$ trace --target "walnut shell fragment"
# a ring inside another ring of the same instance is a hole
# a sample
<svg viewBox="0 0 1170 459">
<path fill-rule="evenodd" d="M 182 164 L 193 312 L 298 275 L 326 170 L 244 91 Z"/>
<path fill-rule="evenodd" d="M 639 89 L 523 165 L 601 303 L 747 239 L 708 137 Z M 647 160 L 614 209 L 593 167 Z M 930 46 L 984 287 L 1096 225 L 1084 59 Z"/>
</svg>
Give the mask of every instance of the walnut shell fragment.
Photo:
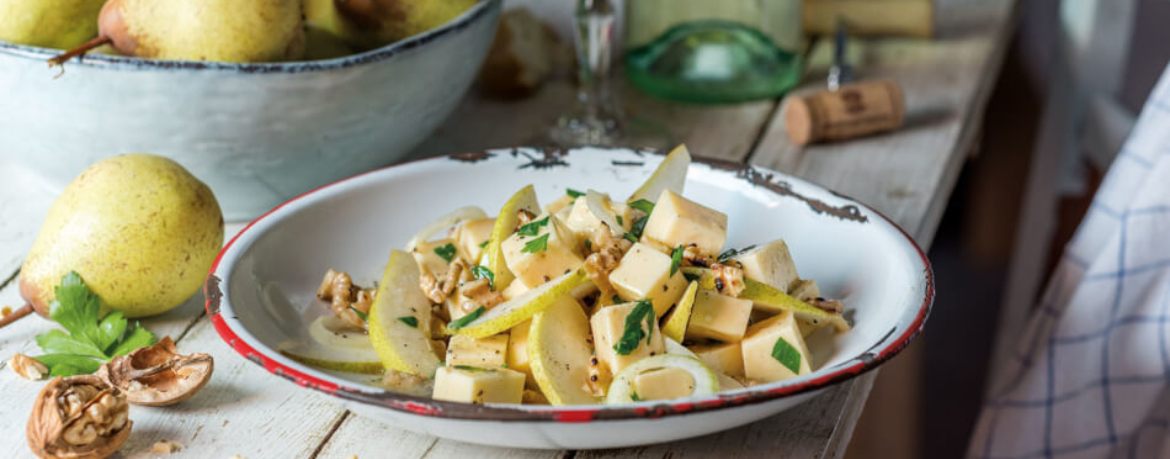
<svg viewBox="0 0 1170 459">
<path fill-rule="evenodd" d="M 26 427 L 27 442 L 31 450 L 41 459 L 102 459 L 116 451 L 128 438 L 133 424 L 128 417 L 129 406 L 124 395 L 93 374 L 63 378 L 55 378 L 46 385 L 38 395 Z"/>
<path fill-rule="evenodd" d="M 169 406 L 190 398 L 206 385 L 213 373 L 214 365 L 213 359 L 209 354 L 199 353 L 184 355 L 178 354 L 173 341 L 168 335 L 154 345 L 138 349 L 125 356 L 117 357 L 101 367 L 95 374 L 114 387 L 122 391 L 130 403 L 147 406 Z"/>
</svg>

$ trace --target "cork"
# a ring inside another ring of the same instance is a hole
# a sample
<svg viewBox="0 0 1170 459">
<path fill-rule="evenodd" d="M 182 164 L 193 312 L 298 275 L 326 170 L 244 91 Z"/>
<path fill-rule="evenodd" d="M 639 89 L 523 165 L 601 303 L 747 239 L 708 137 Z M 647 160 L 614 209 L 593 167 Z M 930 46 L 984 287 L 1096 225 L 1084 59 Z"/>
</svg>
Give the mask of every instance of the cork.
<svg viewBox="0 0 1170 459">
<path fill-rule="evenodd" d="M 849 139 L 897 129 L 903 124 L 905 116 L 903 95 L 896 82 L 881 80 L 844 85 L 836 91 L 825 91 L 806 96 L 790 96 L 785 103 L 784 120 L 789 136 L 793 142 L 802 145 L 814 143 Z"/>
</svg>

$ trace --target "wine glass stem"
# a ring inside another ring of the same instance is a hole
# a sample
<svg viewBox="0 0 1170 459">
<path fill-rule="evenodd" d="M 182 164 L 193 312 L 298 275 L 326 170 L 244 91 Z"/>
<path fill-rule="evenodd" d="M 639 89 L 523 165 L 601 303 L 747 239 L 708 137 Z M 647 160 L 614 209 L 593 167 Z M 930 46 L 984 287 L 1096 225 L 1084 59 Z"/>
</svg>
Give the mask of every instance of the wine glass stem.
<svg viewBox="0 0 1170 459">
<path fill-rule="evenodd" d="M 574 21 L 576 32 L 574 40 L 578 62 L 578 99 L 589 116 L 596 116 L 602 111 L 601 106 L 609 102 L 609 75 L 611 64 L 612 45 L 615 19 L 615 12 L 609 0 L 578 0 Z"/>
</svg>

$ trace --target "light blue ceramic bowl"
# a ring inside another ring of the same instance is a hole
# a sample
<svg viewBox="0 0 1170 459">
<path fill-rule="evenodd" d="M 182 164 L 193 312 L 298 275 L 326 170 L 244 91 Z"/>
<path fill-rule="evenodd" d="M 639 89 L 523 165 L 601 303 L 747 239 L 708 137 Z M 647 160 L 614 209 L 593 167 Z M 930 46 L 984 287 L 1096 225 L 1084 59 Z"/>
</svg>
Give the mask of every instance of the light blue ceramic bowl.
<svg viewBox="0 0 1170 459">
<path fill-rule="evenodd" d="M 48 68 L 46 60 L 60 51 L 0 43 L 0 158 L 6 167 L 21 167 L 42 178 L 46 185 L 59 190 L 88 165 L 107 157 L 129 152 L 146 152 L 172 157 L 209 185 L 217 195 L 228 221 L 251 219 L 297 194 L 353 174 L 394 163 L 435 130 L 454 108 L 472 82 L 494 36 L 502 0 L 484 0 L 448 24 L 376 50 L 337 59 L 305 62 L 241 64 L 147 60 L 97 54 L 68 62 L 63 71 Z"/>
</svg>

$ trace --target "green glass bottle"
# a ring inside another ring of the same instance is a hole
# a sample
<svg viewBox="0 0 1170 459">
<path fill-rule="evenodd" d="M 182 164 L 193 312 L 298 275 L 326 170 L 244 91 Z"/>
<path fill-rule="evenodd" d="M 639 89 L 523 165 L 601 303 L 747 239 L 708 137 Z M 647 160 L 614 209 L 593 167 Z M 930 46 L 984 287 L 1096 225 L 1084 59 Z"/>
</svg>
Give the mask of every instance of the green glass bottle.
<svg viewBox="0 0 1170 459">
<path fill-rule="evenodd" d="M 676 100 L 711 103 L 735 102 L 778 97 L 798 83 L 802 72 L 800 54 L 803 44 L 801 24 L 801 0 L 626 0 L 626 47 L 624 61 L 626 75 L 638 89 L 653 95 Z"/>
</svg>

